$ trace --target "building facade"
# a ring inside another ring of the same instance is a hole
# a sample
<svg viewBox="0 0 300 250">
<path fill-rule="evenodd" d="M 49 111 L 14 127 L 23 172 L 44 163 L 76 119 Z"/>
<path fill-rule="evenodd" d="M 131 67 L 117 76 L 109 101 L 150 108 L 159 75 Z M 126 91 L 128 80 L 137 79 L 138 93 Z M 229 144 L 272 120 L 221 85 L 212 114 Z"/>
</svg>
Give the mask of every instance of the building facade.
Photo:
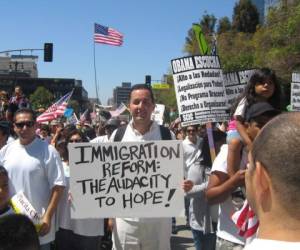
<svg viewBox="0 0 300 250">
<path fill-rule="evenodd" d="M 79 103 L 80 109 L 85 109 L 88 105 L 89 101 L 87 92 L 82 85 L 82 81 L 74 79 L 54 78 L 38 78 L 37 62 L 38 56 L 18 55 L 12 55 L 8 56 L 0 57 L 0 90 L 5 90 L 10 96 L 13 93 L 15 86 L 20 86 L 22 89 L 24 94 L 28 97 L 40 86 L 44 87 L 50 91 L 53 95 L 56 100 L 67 93 L 74 89 L 74 91 L 71 99 L 75 100 Z"/>
<path fill-rule="evenodd" d="M 280 0 L 251 0 L 252 4 L 256 6 L 257 10 L 258 10 L 260 23 L 263 24 L 266 20 L 268 13 L 268 12 L 271 7 L 275 7 L 279 5 L 280 4 Z"/>
<path fill-rule="evenodd" d="M 20 86 L 22 89 L 24 94 L 28 97 L 39 87 L 42 86 L 49 90 L 53 95 L 55 99 L 57 99 L 62 96 L 74 89 L 73 95 L 72 96 L 72 100 L 76 100 L 78 102 L 81 109 L 85 109 L 88 105 L 89 101 L 87 92 L 82 85 L 82 81 L 74 79 L 50 78 L 36 78 L 26 77 L 18 75 L 5 75 L 1 74 L 0 77 L 0 89 L 8 92 L 10 96 L 13 92 L 15 86 Z"/>
<path fill-rule="evenodd" d="M 8 56 L 0 57 L 0 74 L 8 75 L 12 75 L 17 74 L 27 76 L 34 78 L 38 78 L 37 62 L 38 56 L 26 55 L 11 55 L 10 57 Z"/>
<path fill-rule="evenodd" d="M 129 101 L 129 96 L 131 87 L 131 83 L 129 82 L 123 82 L 121 87 L 118 87 L 114 88 L 113 93 L 113 100 L 114 104 L 116 107 L 120 105 L 122 103 L 127 104 Z"/>
</svg>

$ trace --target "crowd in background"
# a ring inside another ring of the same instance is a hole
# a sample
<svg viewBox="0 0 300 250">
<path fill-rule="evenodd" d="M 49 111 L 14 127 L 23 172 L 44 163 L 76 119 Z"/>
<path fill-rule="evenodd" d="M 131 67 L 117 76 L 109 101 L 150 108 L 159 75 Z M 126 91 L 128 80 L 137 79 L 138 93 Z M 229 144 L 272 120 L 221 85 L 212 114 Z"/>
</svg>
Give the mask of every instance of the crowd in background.
<svg viewBox="0 0 300 250">
<path fill-rule="evenodd" d="M 213 123 L 211 129 L 203 125 L 190 125 L 182 128 L 179 118 L 172 122 L 169 127 L 169 139 L 181 140 L 183 148 L 183 167 L 184 177 L 182 188 L 185 194 L 185 206 L 186 228 L 191 230 L 196 250 L 203 250 L 244 249 L 253 249 L 248 243 L 253 241 L 258 246 L 262 246 L 266 242 L 255 240 L 258 234 L 259 219 L 264 224 L 265 209 L 277 215 L 269 206 L 276 203 L 265 193 L 260 196 L 256 194 L 253 188 L 245 189 L 245 180 L 246 166 L 253 163 L 248 155 L 260 131 L 266 124 L 280 114 L 280 93 L 274 72 L 268 69 L 260 69 L 252 76 L 244 92 L 238 99 L 232 111 L 230 123 Z M 4 150 L 0 150 L 0 159 L 5 161 L 8 154 L 10 158 L 6 161 L 9 166 L 12 154 L 9 149 L 22 152 L 24 159 L 34 151 L 39 151 L 39 145 L 51 145 L 46 154 L 53 155 L 45 161 L 56 161 L 60 158 L 61 169 L 54 173 L 48 170 L 49 174 L 53 180 L 52 192 L 57 191 L 61 197 L 60 203 L 54 196 L 53 203 L 56 211 L 55 246 L 56 250 L 65 249 L 111 249 L 112 245 L 111 237 L 113 229 L 116 237 L 116 229 L 125 232 L 118 235 L 120 242 L 114 241 L 115 249 L 155 249 L 147 246 L 157 246 L 157 250 L 168 250 L 171 233 L 161 227 L 163 219 L 155 220 L 151 218 L 147 220 L 132 218 L 132 220 L 92 219 L 79 220 L 70 218 L 70 210 L 72 195 L 69 191 L 69 179 L 70 175 L 69 162 L 68 144 L 84 142 L 101 143 L 116 141 L 116 129 L 125 127 L 122 141 L 157 140 L 165 140 L 160 126 L 150 120 L 155 104 L 152 91 L 148 86 L 133 86 L 130 96 L 130 111 L 133 119 L 128 123 L 117 118 L 112 118 L 107 111 L 101 122 L 96 125 L 86 121 L 76 124 L 69 124 L 59 121 L 53 121 L 48 124 L 39 124 L 35 127 L 35 114 L 29 109 L 30 105 L 27 99 L 22 94 L 21 90 L 18 86 L 12 98 L 2 99 L 0 129 L 0 147 L 7 145 Z M 44 144 L 37 144 L 34 149 L 25 150 L 15 146 L 8 146 L 18 138 L 25 146 L 33 142 L 38 138 L 42 140 Z M 0 172 L 0 181 L 7 185 L 7 173 L 4 168 Z M 53 211 L 49 208 L 50 219 L 42 227 L 42 232 L 47 233 Z M 212 143 L 209 139 L 210 131 L 214 140 L 214 149 L 217 157 L 213 160 Z M 172 218 L 172 234 L 177 234 L 176 218 Z M 9 212 L 5 210 L 5 202 L 1 202 L 0 207 L 0 215 Z M 291 116 L 286 118 L 294 122 L 299 119 Z M 259 233 L 265 233 L 265 227 L 261 226 Z M 66 188 L 56 191 L 56 186 L 62 186 Z M 269 177 L 257 176 L 266 180 L 270 183 Z M 297 249 L 298 245 L 292 245 L 291 249 Z M 60 179 L 60 175 L 65 175 L 65 180 Z M 231 217 L 233 212 L 237 212 L 236 217 Z M 126 238 L 133 231 L 132 238 Z M 251 178 L 246 176 L 249 185 Z M 219 210 L 212 206 L 219 205 Z M 24 132 L 25 128 L 32 133 Z M 57 151 L 52 151 L 53 146 Z M 266 188 L 264 183 L 261 188 Z M 252 210 L 253 205 L 256 210 Z"/>
</svg>

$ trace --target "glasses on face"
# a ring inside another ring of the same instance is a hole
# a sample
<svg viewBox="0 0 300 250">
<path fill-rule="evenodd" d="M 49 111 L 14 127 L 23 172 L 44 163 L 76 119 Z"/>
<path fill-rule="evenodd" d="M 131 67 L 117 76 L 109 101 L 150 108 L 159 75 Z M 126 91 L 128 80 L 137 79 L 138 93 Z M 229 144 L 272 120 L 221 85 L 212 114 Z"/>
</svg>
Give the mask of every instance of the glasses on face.
<svg viewBox="0 0 300 250">
<path fill-rule="evenodd" d="M 188 129 L 187 132 L 189 133 L 193 133 L 197 131 L 194 129 Z"/>
<path fill-rule="evenodd" d="M 16 122 L 15 125 L 17 128 L 23 128 L 26 124 L 26 127 L 30 128 L 33 127 L 34 123 L 33 121 L 25 121 L 23 122 Z"/>
<path fill-rule="evenodd" d="M 82 142 L 82 140 L 78 138 L 79 139 L 70 139 L 69 142 L 71 143 L 75 143 Z"/>
</svg>

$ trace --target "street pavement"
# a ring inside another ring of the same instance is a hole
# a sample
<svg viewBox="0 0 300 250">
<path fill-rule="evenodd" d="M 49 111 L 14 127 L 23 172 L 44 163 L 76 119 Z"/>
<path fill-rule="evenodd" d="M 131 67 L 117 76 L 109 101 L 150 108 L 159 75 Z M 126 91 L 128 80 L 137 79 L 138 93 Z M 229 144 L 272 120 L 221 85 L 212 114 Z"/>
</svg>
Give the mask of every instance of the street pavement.
<svg viewBox="0 0 300 250">
<path fill-rule="evenodd" d="M 171 249 L 174 250 L 194 250 L 195 248 L 193 242 L 192 234 L 190 229 L 186 227 L 185 222 L 185 218 L 176 218 L 176 222 L 177 234 L 172 234 L 171 241 Z"/>
</svg>

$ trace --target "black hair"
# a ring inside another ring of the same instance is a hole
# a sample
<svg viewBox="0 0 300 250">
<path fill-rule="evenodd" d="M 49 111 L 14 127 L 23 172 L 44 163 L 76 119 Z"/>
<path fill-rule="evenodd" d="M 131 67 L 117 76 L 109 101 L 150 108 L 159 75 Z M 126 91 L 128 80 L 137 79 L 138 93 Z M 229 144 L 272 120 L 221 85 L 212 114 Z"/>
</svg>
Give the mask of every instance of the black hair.
<svg viewBox="0 0 300 250">
<path fill-rule="evenodd" d="M 201 151 L 201 155 L 202 159 L 200 163 L 206 167 L 211 168 L 213 163 L 211 158 L 210 151 L 208 136 L 207 134 L 206 134 L 203 139 L 203 141 Z M 221 145 L 223 145 L 226 141 L 226 133 L 223 132 L 219 130 L 213 130 L 213 139 L 214 137 L 216 155 L 217 155 L 220 149 Z"/>
<path fill-rule="evenodd" d="M 36 115 L 34 111 L 32 109 L 28 108 L 21 108 L 17 110 L 14 114 L 14 121 L 16 121 L 16 116 L 19 114 L 28 113 L 26 114 L 31 114 L 32 118 L 32 119 L 35 123 L 36 119 Z"/>
<path fill-rule="evenodd" d="M 1 165 L 0 166 L 0 175 L 4 175 L 8 177 L 8 173 L 6 169 Z"/>
<path fill-rule="evenodd" d="M 11 214 L 0 218 L 0 250 L 39 250 L 40 248 L 38 235 L 33 224 L 29 218 L 24 215 L 18 214 Z"/>
<path fill-rule="evenodd" d="M 299 112 L 286 112 L 274 118 L 263 128 L 255 139 L 251 151 L 253 163 L 260 162 L 267 171 L 271 179 L 271 182 L 275 192 L 280 199 L 276 199 L 284 209 L 294 218 L 299 219 L 300 195 L 299 197 L 300 187 L 300 167 L 299 169 L 300 156 L 298 148 L 300 143 L 300 116 Z M 256 169 L 256 164 L 253 164 L 253 168 L 249 168 L 250 172 Z M 277 145 L 279 141 L 282 146 Z"/>
<path fill-rule="evenodd" d="M 230 114 L 232 117 L 240 101 L 244 98 L 246 98 L 247 102 L 247 106 L 250 107 L 250 106 L 258 101 L 258 97 L 255 91 L 255 87 L 257 83 L 262 83 L 267 80 L 270 80 L 274 85 L 274 91 L 273 95 L 266 101 L 269 103 L 276 109 L 280 109 L 280 105 L 281 91 L 280 86 L 278 82 L 278 80 L 274 71 L 268 68 L 263 68 L 256 70 L 252 76 L 251 75 L 250 79 L 241 95 L 238 97 L 231 109 L 231 113 Z"/>
<path fill-rule="evenodd" d="M 137 90 L 144 89 L 149 91 L 152 102 L 153 103 L 155 103 L 154 98 L 153 92 L 151 87 L 145 84 L 136 84 L 135 86 L 134 84 L 130 90 L 129 96 L 129 100 L 131 99 L 131 95 L 133 91 Z"/>
<path fill-rule="evenodd" d="M 50 135 L 50 129 L 49 125 L 45 124 L 42 124 L 40 128 L 40 130 L 42 130 L 46 131 L 48 136 Z"/>
<path fill-rule="evenodd" d="M 82 140 L 82 142 L 88 142 L 88 140 L 84 133 L 79 129 L 75 129 L 75 130 L 70 131 L 68 135 L 67 133 L 66 140 L 67 145 L 70 141 L 70 139 L 73 135 L 78 134 L 79 134 Z"/>
</svg>

